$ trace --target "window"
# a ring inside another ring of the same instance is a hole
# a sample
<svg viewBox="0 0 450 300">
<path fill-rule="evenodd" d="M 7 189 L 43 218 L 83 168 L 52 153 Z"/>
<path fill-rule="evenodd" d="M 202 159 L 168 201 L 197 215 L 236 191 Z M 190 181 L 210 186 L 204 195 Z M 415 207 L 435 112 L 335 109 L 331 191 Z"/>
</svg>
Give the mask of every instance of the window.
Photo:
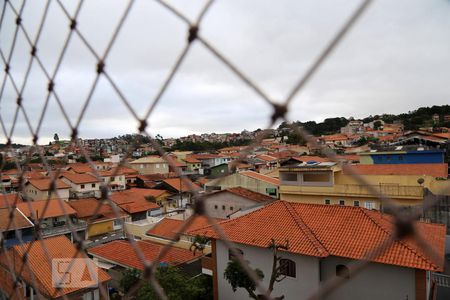
<svg viewBox="0 0 450 300">
<path fill-rule="evenodd" d="M 354 205 L 355 207 L 359 207 L 360 205 L 360 201 L 354 201 Z"/>
<path fill-rule="evenodd" d="M 296 266 L 295 262 L 289 259 L 280 259 L 280 271 L 282 275 L 286 275 L 286 276 L 295 278 L 296 276 Z"/>
<path fill-rule="evenodd" d="M 297 183 L 297 173 L 293 173 L 281 172 L 280 174 L 280 178 L 282 182 L 289 184 Z"/>
<path fill-rule="evenodd" d="M 328 173 L 307 173 L 303 174 L 303 181 L 306 182 L 329 182 L 330 180 L 330 174 Z"/>
<path fill-rule="evenodd" d="M 348 267 L 347 267 L 344 265 L 341 264 L 336 266 L 336 276 L 348 279 L 350 276 Z"/>
<path fill-rule="evenodd" d="M 115 177 L 110 177 L 110 181 L 115 181 Z"/>
<path fill-rule="evenodd" d="M 339 200 L 339 205 L 345 205 L 345 200 Z"/>
<path fill-rule="evenodd" d="M 226 209 L 225 205 L 222 205 L 222 209 L 225 210 Z"/>
<path fill-rule="evenodd" d="M 277 194 L 277 189 L 275 188 L 266 188 L 266 194 L 270 195 L 271 196 L 276 196 Z"/>
<path fill-rule="evenodd" d="M 365 208 L 368 209 L 374 209 L 375 207 L 374 202 L 365 202 L 364 205 Z"/>
<path fill-rule="evenodd" d="M 155 167 L 158 169 L 160 168 L 160 165 L 158 164 L 157 163 Z"/>
<path fill-rule="evenodd" d="M 86 188 L 85 187 L 84 183 L 83 185 L 82 183 L 80 187 L 82 188 L 80 189 L 82 189 Z"/>
<path fill-rule="evenodd" d="M 233 206 L 230 206 L 230 210 L 233 210 Z"/>
<path fill-rule="evenodd" d="M 214 205 L 214 208 L 217 209 L 218 209 L 218 205 Z"/>
<path fill-rule="evenodd" d="M 95 182 L 94 184 L 91 184 L 92 189 L 93 188 L 97 187 L 96 186 Z"/>
<path fill-rule="evenodd" d="M 331 200 L 329 199 L 325 199 L 325 203 L 326 205 L 330 205 L 331 204 Z"/>
<path fill-rule="evenodd" d="M 228 252 L 228 256 L 229 260 L 233 260 L 236 257 L 231 248 L 230 250 L 229 248 Z M 234 248 L 234 251 L 238 253 L 242 256 L 244 255 L 244 252 L 240 249 L 238 248 Z"/>
</svg>

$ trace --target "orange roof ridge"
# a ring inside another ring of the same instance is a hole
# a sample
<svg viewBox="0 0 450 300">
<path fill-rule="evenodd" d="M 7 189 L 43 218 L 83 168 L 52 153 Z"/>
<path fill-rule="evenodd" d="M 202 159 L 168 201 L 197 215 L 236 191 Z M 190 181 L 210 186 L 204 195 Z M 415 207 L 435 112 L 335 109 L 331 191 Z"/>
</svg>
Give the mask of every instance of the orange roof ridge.
<svg viewBox="0 0 450 300">
<path fill-rule="evenodd" d="M 397 242 L 402 246 L 414 254 L 422 259 L 426 263 L 431 265 L 437 269 L 439 269 L 439 266 L 434 262 L 427 257 L 420 253 L 415 249 L 409 245 L 406 239 L 394 239 L 394 242 Z M 358 207 L 359 211 L 361 212 L 370 220 L 384 232 L 389 236 L 393 236 L 393 232 L 390 232 L 374 218 L 366 211 L 362 208 Z M 390 221 L 387 217 L 383 219 L 392 224 L 393 224 L 392 219 Z M 383 215 L 380 213 L 380 217 L 383 218 Z M 380 212 L 375 212 L 375 213 L 379 213 Z"/>
<path fill-rule="evenodd" d="M 289 213 L 294 221 L 300 229 L 310 241 L 312 245 L 316 248 L 320 256 L 325 257 L 331 254 L 329 252 L 322 243 L 313 232 L 305 223 L 300 216 L 292 207 L 290 202 L 285 201 L 281 201 L 281 202 Z M 324 251 L 326 254 L 325 256 L 323 253 Z"/>
</svg>

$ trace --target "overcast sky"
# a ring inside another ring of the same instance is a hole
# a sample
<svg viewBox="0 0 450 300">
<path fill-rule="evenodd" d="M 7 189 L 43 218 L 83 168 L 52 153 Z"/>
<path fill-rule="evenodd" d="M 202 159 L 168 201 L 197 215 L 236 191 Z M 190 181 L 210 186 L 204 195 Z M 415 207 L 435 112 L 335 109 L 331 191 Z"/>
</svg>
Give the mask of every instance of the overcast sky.
<svg viewBox="0 0 450 300">
<path fill-rule="evenodd" d="M 293 100 L 288 117 L 293 120 L 321 120 L 333 116 L 360 117 L 384 113 L 402 113 L 423 106 L 450 104 L 450 0 L 380 0 L 374 2 L 356 25 L 301 93 Z M 275 100 L 281 101 L 337 30 L 360 2 L 352 0 L 270 1 L 219 0 L 214 3 L 201 25 L 201 34 L 254 81 Z M 244 129 L 253 130 L 267 126 L 272 109 L 200 44 L 195 43 L 171 85 L 149 120 L 151 133 L 169 137 L 177 137 L 193 133 L 214 132 L 239 132 Z M 148 0 L 137 0 L 106 62 L 106 68 L 139 115 L 143 116 L 185 43 L 187 29 L 185 24 L 156 2 Z M 95 75 L 96 61 L 77 36 L 73 37 L 57 77 L 55 87 L 73 123 L 77 119 Z M 105 79 L 101 79 L 79 129 L 82 138 L 109 137 L 136 132 L 137 124 Z M 102 53 L 128 1 L 85 1 L 78 21 L 79 29 L 98 52 Z M 52 73 L 68 30 L 68 22 L 57 3 L 52 2 L 38 47 L 38 54 L 48 70 Z M 35 63 L 23 95 L 23 101 L 33 127 L 37 124 L 45 100 L 47 82 L 39 66 Z M 70 136 L 70 131 L 54 98 L 51 98 L 40 134 L 39 143 L 47 143 L 56 131 L 62 139 Z M 18 84 L 22 84 L 30 50 L 23 35 L 19 34 L 11 64 L 11 71 Z M 23 21 L 33 40 L 46 1 L 27 1 L 23 16 Z M 8 81 L 0 105 L 0 113 L 7 128 L 11 127 L 16 99 L 12 85 Z M 0 47 L 5 55 L 9 52 L 15 25 L 14 16 L 8 9 L 0 33 Z M 195 19 L 204 1 L 168 1 L 184 12 L 191 20 Z M 13 142 L 30 143 L 32 139 L 21 113 L 13 137 Z M 68 10 L 73 14 L 76 1 L 65 1 Z M 12 1 L 18 9 L 22 1 Z M 2 131 L 0 143 L 6 140 Z"/>
</svg>

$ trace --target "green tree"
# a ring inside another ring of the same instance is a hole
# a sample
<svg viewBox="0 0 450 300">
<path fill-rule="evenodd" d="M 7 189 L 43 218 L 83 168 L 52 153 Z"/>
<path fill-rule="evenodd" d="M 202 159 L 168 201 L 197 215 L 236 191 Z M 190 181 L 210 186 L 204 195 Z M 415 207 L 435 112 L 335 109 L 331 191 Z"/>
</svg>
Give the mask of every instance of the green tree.
<svg viewBox="0 0 450 300">
<path fill-rule="evenodd" d="M 141 276 L 141 272 L 135 269 L 127 269 L 124 273 L 122 278 L 120 281 L 120 286 L 121 288 L 125 293 L 128 292 L 131 287 L 139 280 Z"/>
<path fill-rule="evenodd" d="M 259 299 L 255 292 L 256 288 L 256 284 L 249 276 L 238 261 L 233 258 L 227 265 L 224 274 L 225 279 L 230 283 L 234 292 L 239 288 L 243 288 L 247 291 L 250 298 L 255 299 Z M 257 277 L 261 280 L 264 278 L 264 272 L 257 268 L 254 271 Z"/>
<path fill-rule="evenodd" d="M 255 293 L 256 288 L 256 284 L 250 277 L 237 259 L 232 259 L 228 264 L 224 274 L 225 279 L 230 283 L 234 292 L 239 288 L 244 288 L 248 293 L 250 298 L 255 299 L 264 299 L 264 295 L 259 295 Z M 276 243 L 274 239 L 272 239 L 268 247 L 268 248 L 272 250 L 273 259 L 272 264 L 272 272 L 269 281 L 269 285 L 265 295 L 270 296 L 274 288 L 275 283 L 283 280 L 286 276 L 283 271 L 285 266 L 280 264 L 282 257 L 278 254 L 278 250 L 288 250 L 289 246 L 288 240 L 284 245 Z M 264 273 L 259 269 L 257 268 L 253 270 L 260 281 L 264 278 Z M 272 299 L 279 300 L 284 299 L 284 295 L 276 297 Z"/>
<path fill-rule="evenodd" d="M 374 122 L 374 129 L 377 130 L 383 125 L 381 121 L 378 120 Z"/>
<path fill-rule="evenodd" d="M 156 274 L 156 278 L 170 300 L 195 300 L 199 299 L 204 300 L 208 300 L 212 299 L 212 279 L 207 276 L 202 274 L 194 278 L 189 278 L 176 267 L 167 267 L 163 266 L 158 268 Z M 152 285 L 146 282 L 139 290 L 136 298 L 137 300 L 158 299 L 159 298 Z"/>
</svg>

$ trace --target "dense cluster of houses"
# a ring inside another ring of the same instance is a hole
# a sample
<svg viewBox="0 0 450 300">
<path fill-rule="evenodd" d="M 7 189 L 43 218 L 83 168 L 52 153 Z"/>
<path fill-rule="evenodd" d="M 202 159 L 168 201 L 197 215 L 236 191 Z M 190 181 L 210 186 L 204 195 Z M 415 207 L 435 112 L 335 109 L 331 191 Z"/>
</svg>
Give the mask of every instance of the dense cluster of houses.
<svg viewBox="0 0 450 300">
<path fill-rule="evenodd" d="M 450 225 L 450 187 L 448 164 L 449 132 L 438 133 L 425 131 L 405 132 L 400 124 L 364 124 L 359 121 L 352 121 L 338 134 L 316 137 L 319 144 L 339 151 L 336 162 L 320 155 L 312 145 L 289 145 L 280 138 L 267 138 L 250 151 L 243 151 L 245 147 L 229 147 L 210 152 L 174 151 L 163 156 L 153 155 L 124 159 L 117 145 L 106 143 L 107 147 L 116 147 L 105 160 L 89 163 L 75 162 L 73 158 L 79 154 L 73 145 L 61 143 L 45 146 L 47 152 L 73 154 L 72 158 L 49 169 L 41 163 L 31 163 L 1 172 L 0 225 L 2 249 L 0 253 L 0 294 L 8 299 L 32 299 L 41 296 L 47 299 L 103 299 L 113 292 L 121 293 L 120 279 L 127 269 L 144 271 L 144 258 L 150 262 L 158 257 L 165 244 L 173 245 L 160 261 L 166 265 L 175 266 L 190 276 L 212 276 L 214 299 L 247 298 L 245 289 L 234 290 L 222 275 L 237 251 L 252 267 L 261 269 L 265 273 L 264 284 L 269 284 L 273 253 L 269 246 L 272 241 L 286 245 L 280 254 L 282 280 L 274 286 L 273 297 L 282 295 L 287 299 L 306 299 L 329 279 L 337 276 L 352 280 L 327 295 L 323 299 L 430 299 L 435 296 L 446 273 L 446 233 Z M 351 264 L 363 259 L 366 253 L 388 238 L 395 238 L 395 222 L 385 197 L 406 209 L 412 209 L 426 203 L 439 203 L 428 211 L 424 211 L 416 226 L 428 245 L 437 255 L 431 255 L 413 240 L 396 240 L 385 252 L 370 260 L 366 269 L 354 275 L 348 270 Z M 86 259 L 99 270 L 98 285 L 87 284 L 59 290 L 51 285 L 53 259 L 69 259 L 76 256 Z M 197 235 L 209 240 L 201 251 L 190 251 Z M 212 220 L 234 244 L 232 250 L 211 225 Z M 378 138 L 378 143 L 356 147 L 355 143 L 363 137 Z M 197 201 L 203 201 L 202 211 L 211 219 L 195 215 L 194 210 Z M 82 141 L 87 148 L 106 145 L 100 142 Z M 82 251 L 78 251 L 79 241 L 83 241 Z M 18 268 L 23 268 L 27 271 L 17 274 Z"/>
</svg>

